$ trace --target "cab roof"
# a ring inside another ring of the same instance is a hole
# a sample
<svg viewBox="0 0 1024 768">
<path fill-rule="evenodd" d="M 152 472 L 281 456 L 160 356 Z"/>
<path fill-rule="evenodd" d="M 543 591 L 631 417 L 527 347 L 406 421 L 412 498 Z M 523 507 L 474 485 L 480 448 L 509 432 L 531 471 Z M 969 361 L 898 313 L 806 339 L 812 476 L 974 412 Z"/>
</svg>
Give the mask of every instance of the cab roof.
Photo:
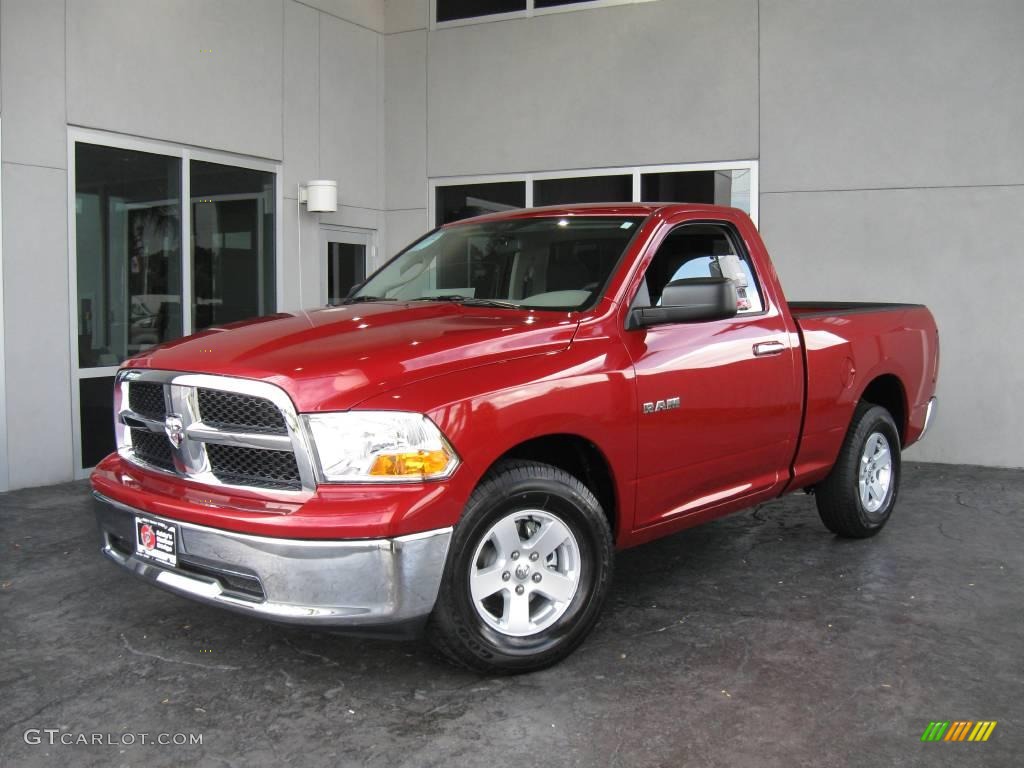
<svg viewBox="0 0 1024 768">
<path fill-rule="evenodd" d="M 649 202 L 645 203 L 594 203 L 562 205 L 517 209 L 486 214 L 445 224 L 445 228 L 470 222 L 478 223 L 550 216 L 633 216 L 668 215 L 684 212 L 690 212 L 711 216 L 729 211 L 734 212 L 738 210 L 730 207 L 705 204 Z"/>
</svg>

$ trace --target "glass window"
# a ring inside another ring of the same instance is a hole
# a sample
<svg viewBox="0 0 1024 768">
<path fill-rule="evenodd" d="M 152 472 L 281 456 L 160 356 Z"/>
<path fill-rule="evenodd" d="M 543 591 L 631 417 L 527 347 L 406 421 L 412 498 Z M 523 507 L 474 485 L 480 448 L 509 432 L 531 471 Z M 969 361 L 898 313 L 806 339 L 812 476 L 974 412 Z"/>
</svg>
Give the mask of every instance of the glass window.
<svg viewBox="0 0 1024 768">
<path fill-rule="evenodd" d="M 567 5 L 573 5 L 592 1 L 590 0 L 534 0 L 534 8 L 545 8 L 562 6 Z"/>
<path fill-rule="evenodd" d="M 193 273 L 194 330 L 275 312 L 275 222 L 275 173 L 200 161 L 191 161 L 190 170 Z"/>
<path fill-rule="evenodd" d="M 460 225 L 434 232 L 412 245 L 381 269 L 355 294 L 354 301 L 411 300 L 509 303 L 515 306 L 543 309 L 583 309 L 597 301 L 608 279 L 643 217 L 583 216 L 577 217 L 542 217 Z"/>
<path fill-rule="evenodd" d="M 739 312 L 761 312 L 763 307 L 756 280 L 748 258 L 742 250 L 736 247 L 734 239 L 727 229 L 719 225 L 690 224 L 680 226 L 669 234 L 658 248 L 645 274 L 645 280 L 632 306 L 659 306 L 664 288 L 670 282 L 681 279 L 701 277 L 728 277 L 735 282 L 737 293 L 737 307 Z"/>
<path fill-rule="evenodd" d="M 113 399 L 114 379 L 113 375 L 94 378 L 84 378 L 79 380 L 80 424 L 82 467 L 92 467 L 116 449 L 113 422 Z"/>
<path fill-rule="evenodd" d="M 437 16 L 436 21 L 440 22 L 526 10 L 526 0 L 437 0 L 436 4 Z"/>
<path fill-rule="evenodd" d="M 276 174 L 206 162 L 190 161 L 188 188 L 183 189 L 182 157 L 75 141 L 75 217 L 77 364 L 79 382 L 74 393 L 82 416 L 77 427 L 83 468 L 92 466 L 113 448 L 112 378 L 85 374 L 87 369 L 112 368 L 158 344 L 211 325 L 274 312 L 275 308 Z M 190 201 L 190 250 L 182 250 L 182 204 L 186 195 Z M 183 299 L 182 279 L 185 254 L 191 255 L 193 295 Z"/>
<path fill-rule="evenodd" d="M 366 246 L 361 244 L 342 242 L 328 242 L 328 276 L 327 280 L 328 292 L 328 304 L 333 305 L 346 298 L 353 286 L 365 280 L 366 260 Z"/>
<path fill-rule="evenodd" d="M 436 187 L 435 219 L 438 226 L 451 222 L 483 214 L 526 207 L 526 181 L 511 181 L 509 182 L 484 183 L 443 186 Z"/>
<path fill-rule="evenodd" d="M 731 169 L 715 171 L 689 171 L 650 173 L 641 173 L 641 202 L 681 202 L 713 204 L 735 207 L 750 213 L 750 192 L 751 175 L 749 169 Z"/>
<path fill-rule="evenodd" d="M 75 180 L 78 342 L 79 367 L 114 366 L 143 349 L 182 335 L 181 290 L 180 161 L 173 157 L 77 142 Z"/>
<path fill-rule="evenodd" d="M 581 177 L 537 180 L 534 183 L 534 205 L 538 206 L 583 203 L 608 202 L 628 202 L 632 200 L 632 175 L 618 175 Z"/>
</svg>

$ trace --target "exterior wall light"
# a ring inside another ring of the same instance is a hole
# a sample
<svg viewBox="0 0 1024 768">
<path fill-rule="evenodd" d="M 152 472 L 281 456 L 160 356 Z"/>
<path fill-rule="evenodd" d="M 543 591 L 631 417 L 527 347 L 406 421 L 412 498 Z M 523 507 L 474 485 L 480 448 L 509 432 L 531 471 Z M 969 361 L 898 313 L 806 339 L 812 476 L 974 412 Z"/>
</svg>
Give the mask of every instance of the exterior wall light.
<svg viewBox="0 0 1024 768">
<path fill-rule="evenodd" d="M 299 185 L 298 194 L 298 202 L 306 204 L 308 212 L 337 212 L 337 180 L 317 179 Z"/>
</svg>

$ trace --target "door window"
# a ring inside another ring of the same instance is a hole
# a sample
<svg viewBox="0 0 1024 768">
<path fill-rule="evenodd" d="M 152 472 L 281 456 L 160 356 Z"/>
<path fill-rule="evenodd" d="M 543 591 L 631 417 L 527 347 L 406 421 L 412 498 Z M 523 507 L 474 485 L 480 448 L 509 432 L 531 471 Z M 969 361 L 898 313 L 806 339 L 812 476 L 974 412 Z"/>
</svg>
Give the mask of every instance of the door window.
<svg viewBox="0 0 1024 768">
<path fill-rule="evenodd" d="M 737 293 L 738 313 L 757 313 L 763 310 L 763 303 L 750 261 L 745 252 L 736 246 L 737 240 L 726 226 L 714 224 L 684 224 L 672 231 L 662 242 L 647 269 L 644 280 L 633 302 L 633 307 L 660 306 L 662 294 L 666 285 L 675 280 L 705 277 L 726 277 L 734 281 Z"/>
</svg>

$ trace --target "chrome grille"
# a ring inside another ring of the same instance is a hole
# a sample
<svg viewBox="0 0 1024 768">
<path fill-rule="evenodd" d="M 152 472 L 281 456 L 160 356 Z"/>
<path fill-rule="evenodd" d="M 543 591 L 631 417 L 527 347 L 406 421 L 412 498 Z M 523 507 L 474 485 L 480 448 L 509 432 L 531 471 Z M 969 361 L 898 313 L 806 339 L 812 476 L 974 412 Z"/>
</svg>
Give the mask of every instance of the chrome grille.
<svg viewBox="0 0 1024 768">
<path fill-rule="evenodd" d="M 209 444 L 207 448 L 212 473 L 223 482 L 236 485 L 251 485 L 263 487 L 298 488 L 302 484 L 294 454 L 290 451 L 261 450 L 236 446 Z"/>
<path fill-rule="evenodd" d="M 119 373 L 115 390 L 116 429 L 119 452 L 128 460 L 147 467 L 182 476 L 196 482 L 276 492 L 313 491 L 316 484 L 308 444 L 292 402 L 283 390 L 269 383 L 202 374 L 177 373 L 162 371 L 134 370 Z"/>
<path fill-rule="evenodd" d="M 287 434 L 286 425 L 279 409 L 269 400 L 228 391 L 200 388 L 197 392 L 200 417 L 204 424 L 221 429 L 283 435 Z"/>
<path fill-rule="evenodd" d="M 146 382 L 138 382 L 129 388 L 129 408 L 135 413 L 145 418 L 163 421 L 166 416 L 166 406 L 164 388 L 162 384 Z"/>
<path fill-rule="evenodd" d="M 146 463 L 168 471 L 174 471 L 174 465 L 170 442 L 164 434 L 158 434 L 143 428 L 132 428 L 131 433 L 132 445 L 136 457 Z"/>
</svg>

